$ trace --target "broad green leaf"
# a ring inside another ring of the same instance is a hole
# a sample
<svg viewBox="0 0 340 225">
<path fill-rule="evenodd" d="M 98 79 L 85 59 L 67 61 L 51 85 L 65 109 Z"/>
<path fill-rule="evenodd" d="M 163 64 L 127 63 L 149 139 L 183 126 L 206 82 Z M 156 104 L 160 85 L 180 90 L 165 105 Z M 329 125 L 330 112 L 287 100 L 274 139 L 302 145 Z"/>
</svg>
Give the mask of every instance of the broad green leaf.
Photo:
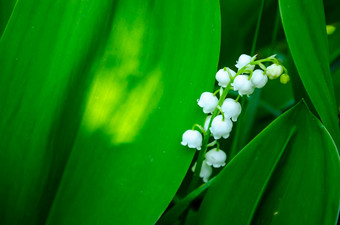
<svg viewBox="0 0 340 225">
<path fill-rule="evenodd" d="M 58 185 L 80 121 L 82 98 L 86 93 L 88 80 L 91 76 L 88 71 L 94 57 L 103 47 L 106 42 L 108 28 L 111 18 L 111 11 L 114 5 L 111 1 L 67 1 L 57 0 L 52 3 L 47 1 L 18 1 L 0 41 L 0 134 L 1 138 L 0 147 L 0 200 L 0 216 L 2 224 L 40 224 L 44 222 Z"/>
<path fill-rule="evenodd" d="M 91 82 L 80 127 L 56 197 L 46 224 L 152 224 L 156 222 L 175 194 L 190 164 L 195 150 L 180 146 L 182 133 L 187 129 L 191 129 L 192 125 L 203 120 L 203 112 L 197 105 L 197 99 L 203 91 L 210 91 L 213 86 L 219 50 L 220 30 L 218 1 L 172 1 L 161 2 L 129 1 L 123 0 L 118 3 L 107 45 L 105 51 L 92 68 L 94 76 Z"/>
<path fill-rule="evenodd" d="M 47 224 L 153 224 L 171 201 L 185 174 L 195 151 L 180 146 L 181 134 L 196 122 L 203 122 L 203 114 L 196 101 L 201 92 L 212 90 L 219 52 L 220 36 L 219 2 L 203 1 L 160 2 L 131 0 L 127 1 L 74 1 L 58 0 L 54 2 L 18 1 L 13 13 L 0 42 L 0 134 L 2 138 L 0 144 L 0 184 L 0 215 L 2 224 L 42 224 L 48 218 Z"/>
<path fill-rule="evenodd" d="M 338 178 L 340 174 L 340 163 L 335 144 L 325 128 L 310 112 L 303 103 L 299 104 L 281 116 L 262 132 L 252 141 L 224 168 L 211 185 L 203 201 L 199 212 L 200 218 L 200 224 L 230 224 L 234 225 L 259 224 L 307 224 L 311 225 L 330 224 L 336 224 L 339 206 L 340 194 L 340 183 Z"/>
<path fill-rule="evenodd" d="M 338 146 L 340 146 L 340 133 L 338 123 L 335 99 L 329 65 L 329 55 L 326 31 L 325 16 L 323 10 L 323 4 L 321 0 L 312 0 L 314 1 L 304 0 L 299 1 L 291 0 L 279 0 L 282 22 L 289 47 L 294 61 L 300 77 L 311 100 L 322 121 L 328 129 Z"/>
<path fill-rule="evenodd" d="M 1 38 L 3 31 L 4 31 L 10 17 L 17 1 L 18 0 L 0 0 L 0 38 Z"/>
</svg>

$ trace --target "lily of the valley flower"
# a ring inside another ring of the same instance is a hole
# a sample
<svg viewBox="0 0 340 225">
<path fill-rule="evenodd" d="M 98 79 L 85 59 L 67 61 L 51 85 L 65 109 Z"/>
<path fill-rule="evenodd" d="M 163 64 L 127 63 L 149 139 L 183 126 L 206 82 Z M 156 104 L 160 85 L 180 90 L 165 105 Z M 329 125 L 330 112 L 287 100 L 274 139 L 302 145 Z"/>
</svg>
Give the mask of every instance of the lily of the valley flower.
<svg viewBox="0 0 340 225">
<path fill-rule="evenodd" d="M 203 112 L 206 113 L 212 113 L 215 109 L 218 103 L 218 99 L 217 97 L 212 94 L 214 93 L 207 92 L 203 92 L 201 95 L 199 100 L 198 101 L 198 105 L 203 108 Z"/>
<path fill-rule="evenodd" d="M 266 74 L 269 78 L 270 79 L 272 80 L 277 78 L 282 74 L 283 70 L 282 66 L 281 65 L 273 64 L 269 66 L 268 66 L 266 70 Z"/>
<path fill-rule="evenodd" d="M 225 162 L 227 157 L 225 152 L 223 150 L 219 150 L 215 148 L 206 153 L 205 157 L 207 165 L 212 166 L 216 168 L 218 168 L 222 166 L 225 166 L 226 163 Z"/>
<path fill-rule="evenodd" d="M 239 75 L 235 77 L 234 81 L 231 85 L 233 86 L 235 91 L 239 91 L 238 92 L 240 96 L 246 95 L 248 96 L 253 93 L 255 88 L 251 82 L 248 78 L 250 76 L 246 75 Z"/>
<path fill-rule="evenodd" d="M 232 120 L 232 121 L 236 122 L 239 115 L 240 115 L 241 111 L 241 105 L 239 102 L 235 102 L 235 100 L 231 98 L 228 98 L 224 100 L 222 105 L 221 108 L 224 113 L 224 116 L 227 118 L 231 118 Z"/>
<path fill-rule="evenodd" d="M 197 148 L 195 149 L 200 150 L 202 145 L 202 136 L 200 132 L 196 130 L 186 130 L 182 136 L 182 140 L 181 144 L 184 146 L 188 145 L 189 148 Z"/>
<path fill-rule="evenodd" d="M 248 65 L 248 66 L 246 68 L 249 70 L 253 70 L 255 66 L 253 65 L 249 65 L 248 64 L 254 59 L 250 56 L 245 54 L 242 54 L 239 58 L 235 66 L 240 70 L 242 68 L 247 65 Z"/>
<path fill-rule="evenodd" d="M 230 119 L 226 118 L 225 117 L 224 121 L 222 115 L 217 115 L 213 120 L 211 124 L 210 130 L 215 139 L 219 139 L 222 137 L 226 139 L 227 138 L 228 138 L 232 129 L 233 125 Z"/>
<path fill-rule="evenodd" d="M 207 183 L 213 171 L 213 167 L 218 168 L 226 165 L 227 154 L 224 151 L 219 149 L 220 144 L 218 139 L 224 138 L 228 138 L 233 127 L 233 122 L 236 122 L 242 110 L 241 104 L 238 101 L 239 97 L 245 95 L 249 96 L 254 92 L 255 88 L 263 88 L 270 79 L 275 79 L 280 77 L 280 83 L 286 83 L 290 80 L 286 68 L 273 55 L 264 59 L 256 60 L 256 55 L 252 57 L 243 53 L 238 59 L 236 63 L 237 73 L 229 68 L 225 67 L 217 72 L 215 76 L 219 86 L 213 93 L 209 92 L 203 92 L 197 102 L 199 106 L 203 108 L 203 112 L 207 114 L 203 127 L 199 124 L 195 124 L 192 129 L 184 132 L 181 144 L 198 150 L 204 149 L 196 157 L 198 161 L 194 165 L 192 169 L 196 176 L 200 176 Z M 237 91 L 239 95 L 236 100 L 230 98 L 226 98 L 229 94 L 230 89 Z M 201 168 L 197 168 L 197 164 L 201 164 Z M 215 140 L 209 142 L 212 136 Z M 274 63 L 267 67 L 267 63 Z M 205 152 L 212 147 L 212 149 Z"/>
<path fill-rule="evenodd" d="M 218 85 L 225 88 L 229 83 L 231 79 L 231 78 L 235 76 L 236 72 L 235 72 L 229 68 L 225 67 L 227 68 L 221 69 L 216 73 L 216 80 L 218 81 Z"/>
<path fill-rule="evenodd" d="M 256 69 L 253 73 L 250 80 L 254 87 L 255 86 L 257 88 L 261 88 L 265 86 L 268 80 L 268 78 L 265 74 L 264 76 L 264 71 L 260 69 Z"/>
<path fill-rule="evenodd" d="M 204 182 L 208 182 L 208 180 L 212 173 L 212 167 L 207 164 L 205 159 L 202 163 L 201 172 L 200 170 L 200 174 L 199 176 L 204 179 L 203 180 Z M 196 166 L 196 162 L 192 168 L 192 171 L 195 172 Z"/>
</svg>

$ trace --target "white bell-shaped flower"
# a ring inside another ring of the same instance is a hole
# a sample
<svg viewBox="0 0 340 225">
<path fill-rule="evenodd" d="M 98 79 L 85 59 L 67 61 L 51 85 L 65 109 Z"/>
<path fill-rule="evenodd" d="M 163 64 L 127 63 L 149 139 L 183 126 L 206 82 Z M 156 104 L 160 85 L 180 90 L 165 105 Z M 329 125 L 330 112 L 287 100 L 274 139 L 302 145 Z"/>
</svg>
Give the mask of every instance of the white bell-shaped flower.
<svg viewBox="0 0 340 225">
<path fill-rule="evenodd" d="M 218 168 L 222 166 L 225 166 L 227 157 L 226 153 L 222 150 L 218 150 L 215 148 L 206 153 L 205 158 L 207 165 L 212 166 L 216 168 Z"/>
<path fill-rule="evenodd" d="M 253 59 L 251 56 L 244 54 L 242 54 L 239 58 L 235 65 L 238 69 L 239 70 L 245 66 L 247 65 L 249 66 L 246 67 L 248 71 L 249 70 L 253 70 L 255 66 L 253 65 L 248 65 Z"/>
<path fill-rule="evenodd" d="M 213 120 L 211 124 L 210 130 L 215 139 L 220 139 L 221 137 L 225 138 L 225 139 L 229 137 L 231 131 L 233 126 L 233 124 L 230 119 L 226 118 L 225 117 L 224 121 L 222 115 L 217 115 Z"/>
<path fill-rule="evenodd" d="M 241 111 L 241 104 L 239 102 L 235 102 L 235 100 L 231 98 L 226 98 L 228 99 L 225 99 L 221 107 L 222 111 L 224 112 L 224 116 L 227 118 L 231 118 L 232 120 L 232 121 L 236 122 L 239 115 L 240 115 Z"/>
<path fill-rule="evenodd" d="M 209 124 L 211 120 L 211 117 L 213 116 L 210 115 L 208 116 L 207 117 L 204 124 L 204 130 L 207 131 L 208 129 Z"/>
<path fill-rule="evenodd" d="M 253 73 L 250 80 L 254 87 L 255 86 L 257 88 L 261 88 L 265 86 L 268 80 L 268 78 L 265 74 L 264 76 L 264 71 L 260 69 L 256 69 Z"/>
<path fill-rule="evenodd" d="M 251 82 L 252 81 L 248 80 L 249 76 L 247 75 L 237 75 L 239 76 L 235 77 L 234 81 L 231 85 L 233 86 L 235 91 L 238 91 L 240 96 L 246 95 L 248 96 L 253 93 L 255 88 Z"/>
<path fill-rule="evenodd" d="M 213 171 L 212 167 L 207 164 L 205 159 L 202 163 L 201 172 L 200 170 L 200 174 L 199 176 L 204 179 L 203 180 L 204 182 L 208 182 L 208 180 L 211 175 Z M 192 168 L 192 171 L 195 172 L 196 166 L 197 163 L 196 162 Z"/>
<path fill-rule="evenodd" d="M 189 148 L 196 148 L 197 150 L 201 150 L 202 142 L 202 136 L 200 132 L 196 130 L 186 130 L 182 136 L 182 140 L 181 144 L 184 146 L 188 145 Z"/>
<path fill-rule="evenodd" d="M 225 69 L 220 69 L 216 74 L 216 80 L 218 81 L 218 85 L 225 88 L 229 83 L 231 79 L 231 78 L 235 76 L 236 72 L 235 72 L 229 68 L 223 68 Z"/>
<path fill-rule="evenodd" d="M 266 70 L 266 74 L 269 78 L 270 79 L 272 80 L 277 78 L 282 74 L 283 70 L 282 66 L 281 65 L 273 64 L 269 66 L 268 66 Z"/>
<path fill-rule="evenodd" d="M 199 100 L 198 101 L 198 105 L 203 108 L 203 112 L 206 113 L 212 113 L 215 109 L 218 103 L 218 99 L 217 97 L 213 95 L 214 94 L 209 92 L 206 92 L 202 93 Z"/>
</svg>

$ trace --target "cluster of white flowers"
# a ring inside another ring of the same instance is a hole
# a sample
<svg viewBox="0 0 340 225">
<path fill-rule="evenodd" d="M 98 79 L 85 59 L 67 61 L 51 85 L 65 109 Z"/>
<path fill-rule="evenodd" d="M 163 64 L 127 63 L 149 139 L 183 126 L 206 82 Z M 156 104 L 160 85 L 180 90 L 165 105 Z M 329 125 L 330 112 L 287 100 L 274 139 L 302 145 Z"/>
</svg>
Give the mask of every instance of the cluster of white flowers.
<svg viewBox="0 0 340 225">
<path fill-rule="evenodd" d="M 199 131 L 193 129 L 185 131 L 183 135 L 181 144 L 190 148 L 195 148 L 199 150 L 203 149 L 205 155 L 205 159 L 201 163 L 200 177 L 202 177 L 204 182 L 207 182 L 212 173 L 212 167 L 218 168 L 225 166 L 227 156 L 225 152 L 219 148 L 217 140 L 223 137 L 225 139 L 229 137 L 233 127 L 233 122 L 236 122 L 242 110 L 238 99 L 226 98 L 230 89 L 238 92 L 239 96 L 250 95 L 254 92 L 255 88 L 261 88 L 265 86 L 269 79 L 273 79 L 280 78 L 281 83 L 287 83 L 290 77 L 286 74 L 286 70 L 278 61 L 274 55 L 261 60 L 256 60 L 256 56 L 252 57 L 248 55 L 242 54 L 236 63 L 237 72 L 227 67 L 219 70 L 216 74 L 216 79 L 220 88 L 213 93 L 209 92 L 203 92 L 198 100 L 198 105 L 202 108 L 204 113 L 208 114 L 204 126 L 195 125 L 201 130 Z M 212 137 L 216 140 L 206 146 L 202 146 L 203 140 L 202 133 L 206 139 Z M 207 151 L 207 148 L 215 145 L 216 143 L 218 147 Z M 267 67 L 263 63 L 273 63 Z M 195 171 L 196 163 L 192 169 Z M 219 92 L 219 98 L 216 96 Z M 261 68 L 255 69 L 256 66 Z"/>
</svg>

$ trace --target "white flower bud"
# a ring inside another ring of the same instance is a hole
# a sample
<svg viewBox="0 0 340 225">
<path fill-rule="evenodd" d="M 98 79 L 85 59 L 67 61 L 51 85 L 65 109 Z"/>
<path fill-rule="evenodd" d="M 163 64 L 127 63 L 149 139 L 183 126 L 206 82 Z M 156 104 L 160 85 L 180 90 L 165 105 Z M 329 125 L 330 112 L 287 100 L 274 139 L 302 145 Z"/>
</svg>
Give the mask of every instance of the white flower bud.
<svg viewBox="0 0 340 225">
<path fill-rule="evenodd" d="M 220 139 L 221 137 L 225 138 L 225 139 L 229 137 L 231 131 L 233 126 L 233 124 L 230 119 L 226 118 L 225 118 L 224 122 L 223 119 L 222 115 L 217 115 L 213 120 L 211 125 L 210 130 L 215 139 Z"/>
<path fill-rule="evenodd" d="M 238 75 L 234 80 L 234 81 L 231 85 L 233 86 L 235 91 L 238 91 L 240 96 L 246 95 L 248 96 L 253 93 L 255 88 L 251 82 L 248 78 L 250 76 L 244 75 Z"/>
<path fill-rule="evenodd" d="M 255 66 L 253 65 L 248 65 L 253 59 L 251 56 L 244 54 L 242 54 L 239 58 L 236 65 L 235 65 L 238 69 L 239 70 L 245 66 L 247 65 L 249 66 L 246 67 L 248 71 L 249 70 L 253 70 Z"/>
<path fill-rule="evenodd" d="M 239 102 L 235 102 L 235 100 L 231 98 L 226 98 L 228 99 L 225 99 L 221 107 L 222 111 L 224 112 L 224 116 L 227 118 L 231 118 L 232 120 L 232 121 L 236 122 L 239 115 L 240 115 L 241 111 L 241 104 Z"/>
<path fill-rule="evenodd" d="M 196 130 L 186 130 L 182 136 L 182 140 L 181 144 L 184 146 L 188 145 L 189 148 L 197 148 L 197 150 L 201 150 L 202 142 L 202 136 L 200 132 Z"/>
<path fill-rule="evenodd" d="M 208 116 L 207 117 L 204 124 L 204 130 L 207 131 L 208 129 L 209 124 L 211 120 L 211 117 L 213 116 L 210 115 Z"/>
<path fill-rule="evenodd" d="M 250 80 L 254 87 L 255 86 L 256 88 L 260 88 L 264 87 L 268 80 L 268 78 L 265 74 L 264 76 L 264 71 L 259 69 L 256 69 L 253 73 Z"/>
<path fill-rule="evenodd" d="M 231 78 L 235 76 L 236 72 L 235 72 L 229 68 L 224 68 L 226 69 L 220 69 L 216 74 L 216 80 L 218 81 L 218 85 L 225 88 L 229 83 Z"/>
<path fill-rule="evenodd" d="M 198 101 L 198 105 L 203 108 L 203 112 L 206 113 L 212 113 L 215 109 L 218 103 L 218 99 L 217 97 L 213 95 L 214 94 L 209 92 L 206 92 L 202 93 L 199 100 Z"/>
<path fill-rule="evenodd" d="M 205 156 L 207 165 L 212 166 L 216 168 L 218 168 L 222 166 L 225 166 L 226 163 L 225 162 L 227 157 L 226 153 L 222 150 L 218 150 L 215 148 L 207 152 Z"/>
<path fill-rule="evenodd" d="M 266 71 L 266 75 L 272 80 L 277 78 L 282 74 L 283 70 L 282 66 L 281 65 L 273 64 L 269 66 L 268 66 Z"/>
<path fill-rule="evenodd" d="M 212 172 L 213 171 L 211 166 L 207 165 L 206 161 L 205 159 L 202 163 L 202 165 L 200 173 L 199 177 L 200 175 L 201 179 L 202 177 L 204 182 L 208 182 L 209 177 L 211 176 Z M 196 166 L 197 163 L 196 162 L 192 168 L 192 171 L 195 172 Z"/>
</svg>

